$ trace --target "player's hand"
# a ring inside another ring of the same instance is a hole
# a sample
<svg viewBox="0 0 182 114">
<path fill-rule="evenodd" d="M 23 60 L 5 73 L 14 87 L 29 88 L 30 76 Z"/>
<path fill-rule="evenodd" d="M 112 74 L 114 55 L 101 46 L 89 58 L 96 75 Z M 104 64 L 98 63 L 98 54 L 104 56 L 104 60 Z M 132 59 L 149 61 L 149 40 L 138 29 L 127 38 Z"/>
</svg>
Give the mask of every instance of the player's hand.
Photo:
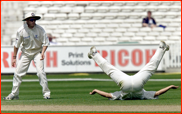
<svg viewBox="0 0 182 114">
<path fill-rule="evenodd" d="M 171 85 L 172 90 L 173 89 L 176 89 L 180 86 Z"/>
<path fill-rule="evenodd" d="M 96 89 L 94 89 L 91 93 L 90 91 L 90 95 L 94 95 L 96 93 Z"/>
<path fill-rule="evenodd" d="M 39 60 L 44 60 L 44 56 L 45 58 L 44 54 L 41 54 L 41 59 Z"/>
<path fill-rule="evenodd" d="M 15 67 L 16 65 L 16 59 L 13 59 L 12 62 L 12 66 Z"/>
</svg>

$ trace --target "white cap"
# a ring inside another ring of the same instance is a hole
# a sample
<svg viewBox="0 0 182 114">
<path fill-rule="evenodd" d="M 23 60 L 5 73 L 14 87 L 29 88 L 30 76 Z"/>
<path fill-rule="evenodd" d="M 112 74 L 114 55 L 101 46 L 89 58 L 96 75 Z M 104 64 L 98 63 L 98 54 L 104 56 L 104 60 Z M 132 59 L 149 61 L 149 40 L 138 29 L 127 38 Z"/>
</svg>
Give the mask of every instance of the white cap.
<svg viewBox="0 0 182 114">
<path fill-rule="evenodd" d="M 38 16 L 35 16 L 35 13 L 31 12 L 30 12 L 26 14 L 24 19 L 21 21 L 26 21 L 26 19 L 31 18 L 36 18 L 36 20 L 38 20 L 42 17 Z"/>
</svg>

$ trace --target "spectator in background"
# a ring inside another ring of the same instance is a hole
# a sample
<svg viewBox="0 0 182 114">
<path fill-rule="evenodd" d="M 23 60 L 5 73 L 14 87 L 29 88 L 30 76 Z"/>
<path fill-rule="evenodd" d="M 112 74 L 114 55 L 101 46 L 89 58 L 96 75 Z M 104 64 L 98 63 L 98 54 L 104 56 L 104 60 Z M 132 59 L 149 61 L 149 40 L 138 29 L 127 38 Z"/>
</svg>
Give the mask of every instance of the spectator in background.
<svg viewBox="0 0 182 114">
<path fill-rule="evenodd" d="M 53 34 L 47 33 L 47 37 L 48 35 L 50 45 L 58 45 L 60 44 L 56 42 L 52 42 L 54 41 L 52 40 L 57 38 L 51 35 Z"/>
<path fill-rule="evenodd" d="M 151 16 L 152 14 L 152 12 L 150 11 L 147 12 L 147 17 L 145 18 L 143 18 L 142 25 L 144 27 L 148 27 L 152 28 L 157 27 L 155 19 Z"/>
</svg>

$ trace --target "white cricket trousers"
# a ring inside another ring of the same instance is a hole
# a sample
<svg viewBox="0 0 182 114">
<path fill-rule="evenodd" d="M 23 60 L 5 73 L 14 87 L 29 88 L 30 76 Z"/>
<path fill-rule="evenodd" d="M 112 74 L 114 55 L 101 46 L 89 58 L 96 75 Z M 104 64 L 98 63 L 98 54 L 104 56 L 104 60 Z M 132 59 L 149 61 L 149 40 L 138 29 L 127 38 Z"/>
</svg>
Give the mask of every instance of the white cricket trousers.
<svg viewBox="0 0 182 114">
<path fill-rule="evenodd" d="M 50 91 L 48 87 L 48 84 L 46 74 L 44 71 L 44 60 L 40 60 L 41 58 L 41 53 L 38 53 L 33 56 L 26 56 L 26 55 L 22 53 L 19 61 L 18 62 L 14 75 L 13 80 L 13 86 L 11 94 L 15 96 L 19 95 L 19 87 L 22 81 L 22 77 L 26 75 L 27 72 L 30 64 L 33 59 L 36 66 L 37 74 L 37 75 L 39 79 L 40 85 L 42 86 L 42 90 L 43 96 L 48 95 L 50 95 Z"/>
<path fill-rule="evenodd" d="M 159 48 L 158 48 L 155 53 L 151 59 L 139 72 L 132 76 L 129 76 L 116 68 L 109 63 L 98 53 L 97 52 L 93 58 L 93 59 L 107 75 L 118 85 L 123 92 L 138 92 L 142 90 L 144 86 L 144 85 L 150 78 L 155 72 L 156 71 L 161 60 L 165 52 L 163 49 Z"/>
</svg>

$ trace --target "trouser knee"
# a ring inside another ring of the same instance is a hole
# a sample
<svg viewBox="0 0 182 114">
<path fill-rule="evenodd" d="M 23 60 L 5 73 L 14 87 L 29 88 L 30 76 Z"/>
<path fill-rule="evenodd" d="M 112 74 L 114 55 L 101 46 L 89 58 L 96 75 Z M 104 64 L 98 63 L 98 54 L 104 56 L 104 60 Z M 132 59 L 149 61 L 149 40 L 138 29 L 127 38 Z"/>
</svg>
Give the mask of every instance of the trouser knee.
<svg viewBox="0 0 182 114">
<path fill-rule="evenodd" d="M 18 75 L 15 73 L 13 79 L 13 86 L 16 86 L 21 84 L 22 80 L 22 76 Z"/>
<path fill-rule="evenodd" d="M 37 73 L 38 78 L 39 77 L 43 77 L 47 75 L 46 74 L 43 70 L 39 70 Z"/>
<path fill-rule="evenodd" d="M 46 73 L 43 71 L 39 71 L 37 74 L 37 75 L 39 78 L 40 83 L 47 83 Z"/>
</svg>

